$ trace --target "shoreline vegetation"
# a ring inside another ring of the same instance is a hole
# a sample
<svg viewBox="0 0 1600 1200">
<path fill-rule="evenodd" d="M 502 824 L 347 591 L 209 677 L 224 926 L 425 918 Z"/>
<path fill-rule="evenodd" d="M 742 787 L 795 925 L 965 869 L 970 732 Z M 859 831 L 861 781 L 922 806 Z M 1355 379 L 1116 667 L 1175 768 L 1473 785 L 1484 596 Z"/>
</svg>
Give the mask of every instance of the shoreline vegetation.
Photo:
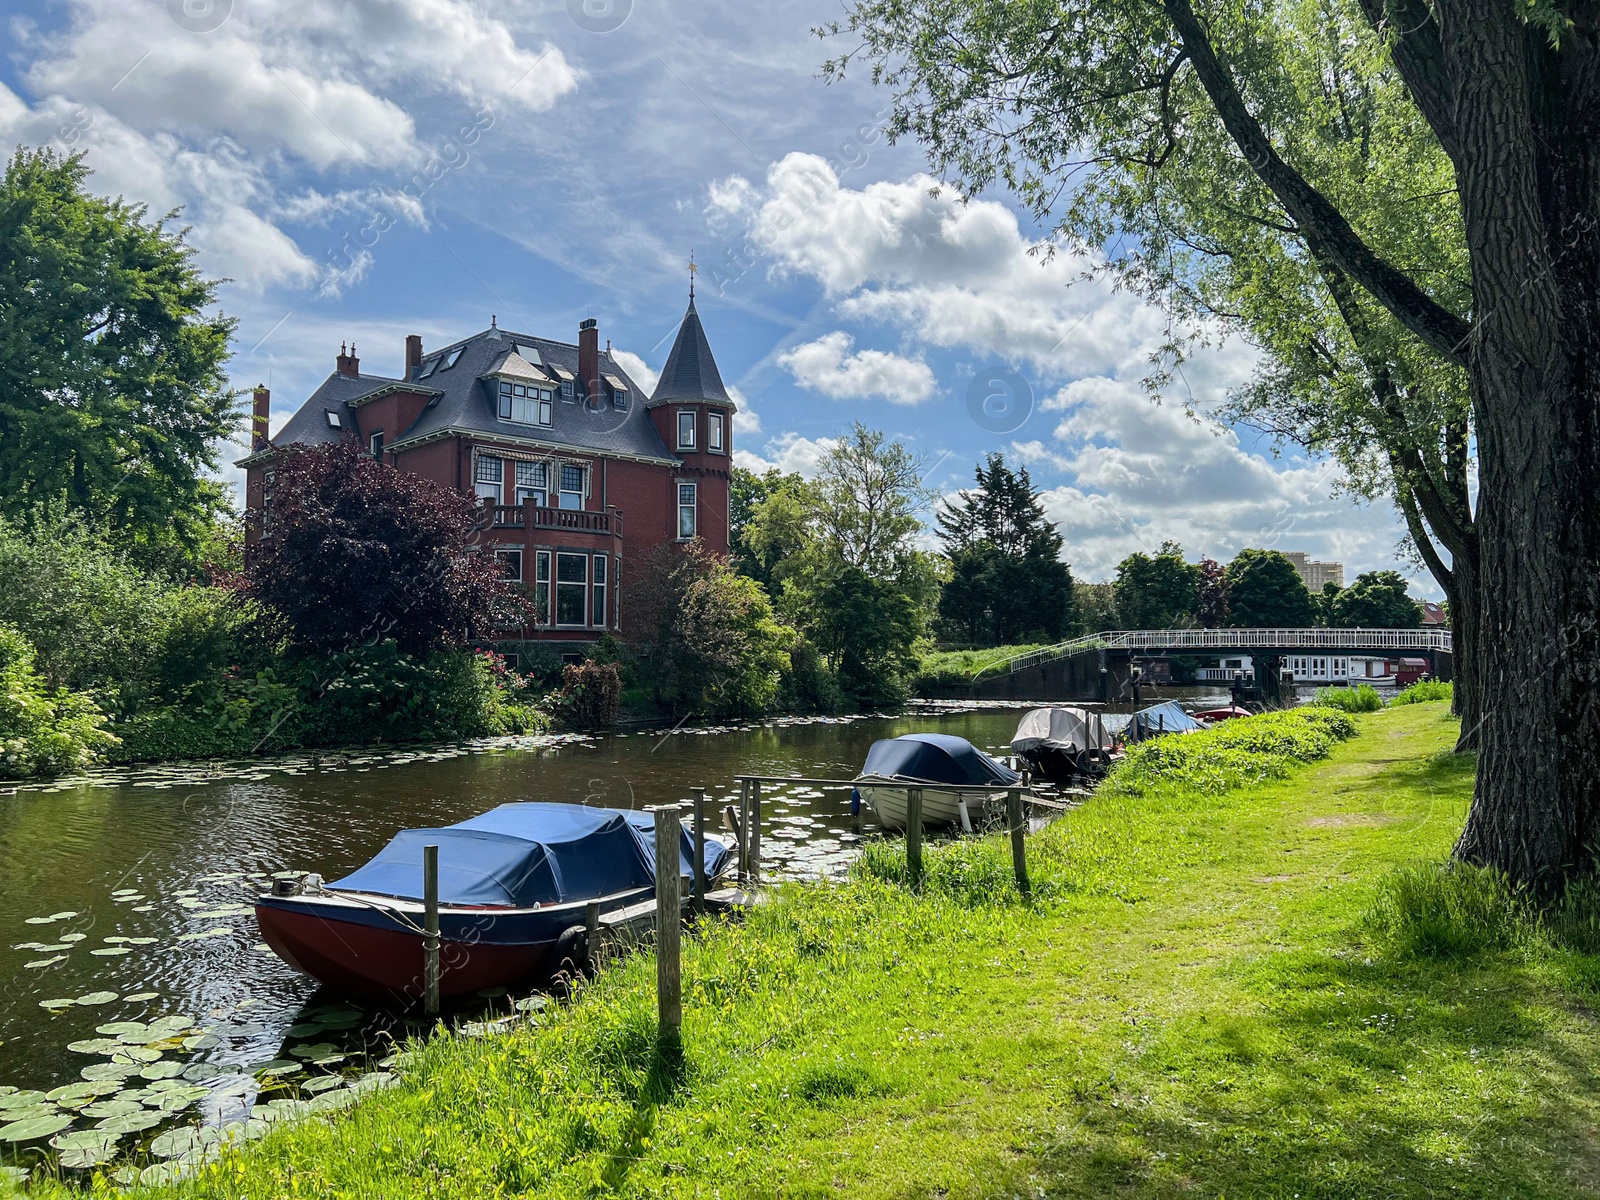
<svg viewBox="0 0 1600 1200">
<path fill-rule="evenodd" d="M 1600 1040 L 1587 1009 L 1600 987 L 1600 929 L 1582 895 L 1555 916 L 1518 915 L 1492 875 L 1444 864 L 1470 800 L 1473 760 L 1450 752 L 1458 730 L 1444 703 L 1423 702 L 1352 715 L 1317 705 L 1144 747 L 1095 798 L 1028 839 L 1034 898 L 1016 894 L 1002 838 L 964 839 L 928 849 L 921 893 L 903 884 L 903 848 L 886 841 L 839 885 L 785 886 L 740 924 L 709 923 L 685 941 L 682 1056 L 656 1047 L 651 955 L 611 962 L 578 996 L 508 1033 L 479 1038 L 444 1032 L 409 1051 L 402 1082 L 341 1114 L 279 1130 L 155 1196 L 529 1195 L 546 1196 L 1258 1195 L 1549 1196 L 1596 1195 L 1590 1132 L 1600 1114 Z M 34 1196 L 79 1194 L 39 1178 Z M 1232 769 L 1248 752 L 1256 770 Z"/>
</svg>

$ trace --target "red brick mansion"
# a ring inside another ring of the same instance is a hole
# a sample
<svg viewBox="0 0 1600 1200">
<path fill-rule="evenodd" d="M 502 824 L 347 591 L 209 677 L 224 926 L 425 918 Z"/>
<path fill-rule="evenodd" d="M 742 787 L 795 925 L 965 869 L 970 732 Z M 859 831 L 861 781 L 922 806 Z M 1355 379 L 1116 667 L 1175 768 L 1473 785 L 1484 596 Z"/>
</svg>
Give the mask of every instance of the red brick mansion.
<svg viewBox="0 0 1600 1200">
<path fill-rule="evenodd" d="M 550 650 L 573 649 L 625 624 L 627 564 L 661 545 L 698 538 L 714 553 L 727 553 L 734 404 L 721 378 L 692 299 L 654 393 L 647 397 L 601 343 L 595 320 L 581 321 L 576 345 L 492 327 L 428 354 L 417 334 L 406 338 L 404 374 L 397 378 L 362 373 L 353 346 L 339 354 L 336 368 L 269 442 L 266 434 L 270 397 L 265 387 L 256 389 L 252 453 L 244 459 L 247 509 L 259 511 L 273 481 L 275 452 L 289 446 L 354 441 L 382 461 L 474 495 L 485 507 L 485 536 L 512 576 L 524 582 L 540 616 L 518 639 L 550 643 Z"/>
</svg>

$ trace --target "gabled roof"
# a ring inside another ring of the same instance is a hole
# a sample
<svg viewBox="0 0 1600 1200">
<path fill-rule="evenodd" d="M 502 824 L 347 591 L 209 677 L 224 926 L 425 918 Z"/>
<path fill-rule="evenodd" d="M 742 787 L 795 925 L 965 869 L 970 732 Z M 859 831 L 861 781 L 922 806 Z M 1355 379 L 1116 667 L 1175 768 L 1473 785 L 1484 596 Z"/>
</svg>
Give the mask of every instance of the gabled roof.
<svg viewBox="0 0 1600 1200">
<path fill-rule="evenodd" d="M 403 381 L 373 375 L 347 376 L 335 372 L 330 374 L 272 438 L 272 446 L 266 450 L 252 452 L 234 465 L 241 465 L 275 449 L 293 445 L 313 446 L 334 443 L 354 435 L 357 428 L 354 407 L 362 400 L 375 392 L 392 389 Z M 328 420 L 329 412 L 339 416 L 339 427 L 332 426 Z"/>
<path fill-rule="evenodd" d="M 734 403 L 725 388 L 695 307 L 692 297 L 671 352 L 649 403 L 649 408 L 673 401 L 709 401 L 734 407 Z"/>
<path fill-rule="evenodd" d="M 525 380 L 547 385 L 553 381 L 546 373 L 527 361 L 514 350 L 508 350 L 485 374 Z"/>
</svg>

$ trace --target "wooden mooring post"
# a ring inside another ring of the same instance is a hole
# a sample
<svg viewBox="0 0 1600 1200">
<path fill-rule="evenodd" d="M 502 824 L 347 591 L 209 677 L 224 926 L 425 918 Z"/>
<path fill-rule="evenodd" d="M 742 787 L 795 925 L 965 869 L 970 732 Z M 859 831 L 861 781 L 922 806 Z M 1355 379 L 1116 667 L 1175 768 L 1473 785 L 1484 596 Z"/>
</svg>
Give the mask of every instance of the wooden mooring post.
<svg viewBox="0 0 1600 1200">
<path fill-rule="evenodd" d="M 654 807 L 656 859 L 656 934 L 658 1001 L 658 1042 L 675 1046 L 681 1036 L 681 922 L 679 857 L 677 852 L 681 828 L 679 807 L 675 805 Z"/>
<path fill-rule="evenodd" d="M 922 878 L 923 792 L 919 787 L 907 788 L 906 797 L 907 804 L 906 839 L 908 869 L 913 887 L 920 886 Z"/>
<path fill-rule="evenodd" d="M 440 952 L 441 946 L 439 916 L 438 881 L 438 845 L 426 845 L 423 849 L 424 935 L 423 947 L 424 967 L 424 1011 L 430 1016 L 438 1013 L 440 1005 Z"/>
<path fill-rule="evenodd" d="M 1025 834 L 1027 829 L 1022 800 L 1022 789 L 1012 788 L 1006 792 L 1007 823 L 1010 834 L 1014 871 L 1019 891 L 1025 896 L 1029 894 L 1031 889 L 1026 860 Z"/>
<path fill-rule="evenodd" d="M 746 843 L 749 857 L 747 865 L 748 886 L 752 895 L 759 891 L 761 862 L 761 806 L 762 800 L 760 779 L 750 781 L 750 797 L 749 818 L 746 834 Z"/>
<path fill-rule="evenodd" d="M 705 827 L 705 811 L 706 791 L 705 787 L 696 787 L 692 789 L 693 803 L 692 815 L 693 835 L 693 889 L 692 893 L 693 911 L 698 915 L 704 913 L 706 892 L 705 853 L 706 832 Z"/>
</svg>

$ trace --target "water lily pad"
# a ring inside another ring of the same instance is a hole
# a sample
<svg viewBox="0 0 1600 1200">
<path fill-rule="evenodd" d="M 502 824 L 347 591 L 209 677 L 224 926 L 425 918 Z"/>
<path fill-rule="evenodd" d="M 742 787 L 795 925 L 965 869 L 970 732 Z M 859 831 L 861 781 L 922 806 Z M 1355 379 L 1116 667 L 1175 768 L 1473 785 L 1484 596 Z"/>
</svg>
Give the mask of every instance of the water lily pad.
<svg viewBox="0 0 1600 1200">
<path fill-rule="evenodd" d="M 192 1051 L 210 1049 L 222 1044 L 222 1038 L 215 1034 L 206 1033 L 186 1037 L 182 1040 L 182 1044 L 185 1049 Z"/>
<path fill-rule="evenodd" d="M 327 1091 L 315 1097 L 309 1104 L 317 1111 L 331 1111 L 344 1108 L 352 1104 L 359 1098 L 359 1093 L 353 1088 L 342 1088 L 337 1090 Z"/>
<path fill-rule="evenodd" d="M 137 889 L 129 888 L 115 889 L 109 894 L 113 897 L 125 897 L 137 894 Z"/>
<path fill-rule="evenodd" d="M 86 1080 L 113 1079 L 120 1080 L 125 1079 L 137 1073 L 143 1064 L 110 1062 L 94 1064 L 84 1068 L 79 1074 Z"/>
<path fill-rule="evenodd" d="M 125 955 L 131 953 L 130 948 L 123 946 L 106 947 L 96 948 L 89 951 L 91 955 L 103 957 L 111 957 Z"/>
<path fill-rule="evenodd" d="M 190 1080 L 206 1080 L 220 1077 L 224 1072 L 218 1064 L 201 1062 L 188 1064 L 183 1071 L 183 1078 Z"/>
<path fill-rule="evenodd" d="M 58 941 L 65 943 L 76 943 L 86 940 L 88 935 L 81 933 L 60 934 Z"/>
<path fill-rule="evenodd" d="M 45 1098 L 43 1090 L 17 1090 L 13 1088 L 0 1097 L 0 1110 L 4 1110 L 25 1107 L 37 1104 Z"/>
<path fill-rule="evenodd" d="M 82 1111 L 86 1116 L 98 1119 L 142 1111 L 143 1105 L 137 1100 L 117 1098 L 122 1094 L 108 1099 L 99 1100 L 86 1106 Z"/>
<path fill-rule="evenodd" d="M 24 963 L 24 967 L 30 969 L 43 969 L 57 964 L 67 960 L 68 956 L 63 954 L 47 958 L 32 960 Z"/>
<path fill-rule="evenodd" d="M 336 1051 L 336 1047 L 330 1043 L 324 1042 L 320 1043 L 294 1046 L 288 1050 L 288 1054 L 294 1057 L 304 1059 L 313 1059 Z"/>
<path fill-rule="evenodd" d="M 27 1106 L 10 1109 L 0 1114 L 0 1124 L 19 1122 L 52 1116 L 59 1115 L 58 1106 L 48 1101 Z"/>
<path fill-rule="evenodd" d="M 67 1049 L 79 1053 L 101 1056 L 108 1055 L 121 1048 L 121 1043 L 112 1038 L 95 1038 L 76 1041 L 67 1044 Z"/>
<path fill-rule="evenodd" d="M 120 1085 L 112 1081 L 81 1081 L 59 1086 L 45 1093 L 47 1099 L 63 1103 L 75 1099 L 88 1100 L 98 1096 L 111 1094 L 119 1090 Z"/>
<path fill-rule="evenodd" d="M 8 1165 L 0 1166 L 0 1179 L 8 1180 L 14 1184 L 19 1186 L 27 1181 L 31 1173 L 30 1169 Z"/>
<path fill-rule="evenodd" d="M 149 1149 L 150 1153 L 158 1158 L 171 1159 L 181 1157 L 195 1150 L 200 1149 L 218 1140 L 219 1133 L 212 1127 L 179 1127 L 157 1136 L 151 1143 Z"/>
<path fill-rule="evenodd" d="M 72 1124 L 73 1116 L 66 1114 L 36 1116 L 16 1121 L 0 1126 L 0 1141 L 15 1142 L 23 1142 L 48 1137 L 65 1129 Z"/>
<path fill-rule="evenodd" d="M 49 1010 L 62 1011 L 75 1006 L 75 1000 L 71 998 L 53 998 L 39 1001 L 39 1006 Z"/>
<path fill-rule="evenodd" d="M 114 1001 L 118 998 L 117 993 L 110 991 L 97 991 L 78 997 L 75 1002 L 81 1006 L 100 1006 Z"/>
<path fill-rule="evenodd" d="M 187 1094 L 180 1092 L 165 1092 L 153 1097 L 149 1106 L 162 1113 L 171 1114 L 179 1112 L 187 1108 L 193 1103 L 193 1099 Z"/>
<path fill-rule="evenodd" d="M 163 1058 L 163 1052 L 153 1047 L 140 1045 L 138 1046 L 122 1046 L 112 1056 L 112 1061 L 120 1063 L 136 1063 L 142 1066 L 154 1063 Z"/>
<path fill-rule="evenodd" d="M 149 1028 L 148 1023 L 135 1021 L 120 1021 L 104 1024 L 96 1027 L 96 1032 L 108 1036 L 119 1036 L 126 1033 L 143 1032 Z"/>
<path fill-rule="evenodd" d="M 134 906 L 131 911 L 142 913 L 155 912 L 156 906 L 152 904 Z"/>
<path fill-rule="evenodd" d="M 142 946 L 155 944 L 158 939 L 147 937 L 128 937 L 125 942 L 131 946 Z"/>
<path fill-rule="evenodd" d="M 207 930 L 180 935 L 176 940 L 180 943 L 212 939 L 218 937 L 231 935 L 234 931 L 231 927 L 218 927 Z M 98 950 L 92 953 L 100 953 Z"/>
<path fill-rule="evenodd" d="M 102 1119 L 95 1125 L 95 1129 L 120 1135 L 140 1132 L 158 1125 L 166 1118 L 162 1113 L 146 1110 Z"/>
<path fill-rule="evenodd" d="M 516 1001 L 515 1008 L 519 1011 L 526 1012 L 539 1011 L 545 1008 L 548 1002 L 547 998 L 543 996 L 531 996 Z"/>
<path fill-rule="evenodd" d="M 324 1031 L 327 1027 L 319 1021 L 297 1023 L 290 1026 L 286 1031 L 286 1036 L 292 1038 L 300 1038 L 313 1036 Z"/>
<path fill-rule="evenodd" d="M 71 941 L 64 940 L 59 942 L 47 944 L 41 944 L 37 948 L 40 952 L 49 953 L 70 950 L 75 943 Z"/>
<path fill-rule="evenodd" d="M 123 1001 L 131 1003 L 140 1003 L 154 1000 L 159 998 L 159 993 L 153 992 L 142 992 L 124 996 Z"/>
<path fill-rule="evenodd" d="M 170 1079 L 181 1075 L 184 1069 L 184 1064 L 170 1061 L 154 1062 L 143 1068 L 139 1073 L 142 1079 L 150 1080 Z"/>
<path fill-rule="evenodd" d="M 332 1088 L 339 1087 L 344 1081 L 342 1076 L 334 1075 L 326 1075 L 307 1080 L 301 1084 L 302 1091 L 315 1094 Z"/>
</svg>

